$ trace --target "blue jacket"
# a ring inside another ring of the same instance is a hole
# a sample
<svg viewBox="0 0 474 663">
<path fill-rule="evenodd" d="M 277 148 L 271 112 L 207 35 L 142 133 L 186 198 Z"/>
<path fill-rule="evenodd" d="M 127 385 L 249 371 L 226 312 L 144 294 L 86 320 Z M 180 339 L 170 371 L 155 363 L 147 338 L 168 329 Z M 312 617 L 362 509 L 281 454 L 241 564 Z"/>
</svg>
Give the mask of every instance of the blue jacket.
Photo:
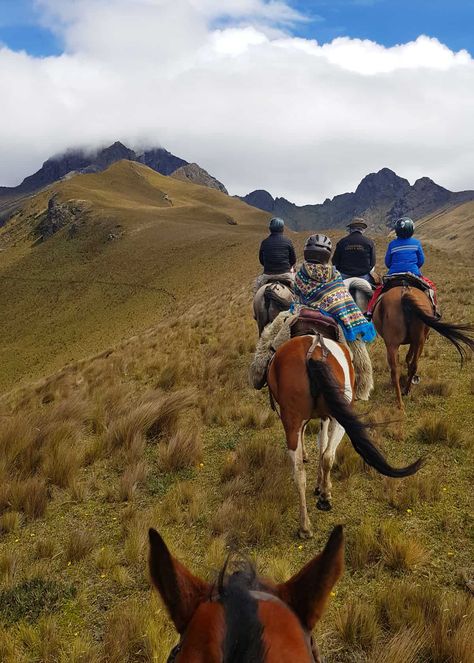
<svg viewBox="0 0 474 663">
<path fill-rule="evenodd" d="M 421 274 L 420 268 L 424 263 L 424 255 L 421 243 L 418 239 L 413 237 L 406 239 L 398 239 L 392 240 L 388 246 L 385 258 L 386 267 L 389 268 L 388 274 L 407 272 L 420 276 Z"/>
</svg>

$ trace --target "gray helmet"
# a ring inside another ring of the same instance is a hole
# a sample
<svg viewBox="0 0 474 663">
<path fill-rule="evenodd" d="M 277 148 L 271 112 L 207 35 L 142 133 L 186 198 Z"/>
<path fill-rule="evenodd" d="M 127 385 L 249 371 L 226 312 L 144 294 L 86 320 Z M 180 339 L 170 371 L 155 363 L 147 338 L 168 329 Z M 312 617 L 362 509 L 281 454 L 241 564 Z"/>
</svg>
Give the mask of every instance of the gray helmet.
<svg viewBox="0 0 474 663">
<path fill-rule="evenodd" d="M 395 232 L 398 238 L 402 238 L 405 239 L 409 238 L 413 235 L 414 231 L 414 223 L 412 219 L 408 217 L 401 217 L 396 221 L 395 228 Z"/>
<path fill-rule="evenodd" d="M 310 235 L 305 244 L 304 251 L 304 259 L 308 262 L 326 264 L 330 258 L 332 250 L 332 242 L 328 236 L 320 234 Z"/>
<path fill-rule="evenodd" d="M 270 220 L 269 228 L 270 232 L 274 233 L 283 232 L 285 224 L 282 218 L 274 217 Z"/>
</svg>

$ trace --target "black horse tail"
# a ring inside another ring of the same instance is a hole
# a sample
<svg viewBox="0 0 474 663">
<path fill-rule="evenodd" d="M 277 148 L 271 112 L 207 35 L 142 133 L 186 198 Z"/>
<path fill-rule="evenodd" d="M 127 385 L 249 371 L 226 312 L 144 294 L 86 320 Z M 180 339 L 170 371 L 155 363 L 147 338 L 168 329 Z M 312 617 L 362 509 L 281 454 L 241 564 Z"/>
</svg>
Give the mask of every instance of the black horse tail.
<svg viewBox="0 0 474 663">
<path fill-rule="evenodd" d="M 450 341 L 456 348 L 460 356 L 462 365 L 464 359 L 469 358 L 474 349 L 474 339 L 471 334 L 474 334 L 474 326 L 470 324 L 454 324 L 443 322 L 431 315 L 425 313 L 409 293 L 405 292 L 402 296 L 401 303 L 405 317 L 407 318 L 411 315 L 416 317 L 429 327 L 433 329 Z"/>
<path fill-rule="evenodd" d="M 423 463 L 422 458 L 404 468 L 395 468 L 388 464 L 381 452 L 375 447 L 369 437 L 366 425 L 362 423 L 342 393 L 340 387 L 327 363 L 320 360 L 308 359 L 308 373 L 313 397 L 323 396 L 332 417 L 344 428 L 354 448 L 366 463 L 385 476 L 399 478 L 412 475 L 418 471 Z"/>
</svg>

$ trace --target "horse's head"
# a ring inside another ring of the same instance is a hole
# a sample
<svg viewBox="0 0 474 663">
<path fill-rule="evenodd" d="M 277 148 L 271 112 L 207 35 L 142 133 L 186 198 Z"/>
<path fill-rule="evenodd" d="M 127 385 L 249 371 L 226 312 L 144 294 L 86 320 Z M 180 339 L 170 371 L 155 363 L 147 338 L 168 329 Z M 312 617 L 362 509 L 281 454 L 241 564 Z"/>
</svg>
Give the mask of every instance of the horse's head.
<svg viewBox="0 0 474 663">
<path fill-rule="evenodd" d="M 250 567 L 227 576 L 222 572 L 218 584 L 211 584 L 193 575 L 177 560 L 172 556 L 160 535 L 150 528 L 150 553 L 149 562 L 151 577 L 181 638 L 178 646 L 172 651 L 168 660 L 178 663 L 271 663 L 281 662 L 319 663 L 318 649 L 312 641 L 311 632 L 321 616 L 330 592 L 343 571 L 343 528 L 339 526 L 333 530 L 323 551 L 285 583 L 276 584 L 258 579 Z"/>
</svg>

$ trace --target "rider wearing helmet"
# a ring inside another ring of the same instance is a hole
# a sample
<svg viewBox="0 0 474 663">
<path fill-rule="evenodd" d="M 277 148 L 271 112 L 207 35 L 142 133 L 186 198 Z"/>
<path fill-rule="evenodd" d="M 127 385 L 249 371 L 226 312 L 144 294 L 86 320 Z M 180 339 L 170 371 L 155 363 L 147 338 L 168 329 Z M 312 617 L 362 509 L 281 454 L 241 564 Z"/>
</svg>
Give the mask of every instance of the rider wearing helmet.
<svg viewBox="0 0 474 663">
<path fill-rule="evenodd" d="M 396 238 L 389 243 L 385 257 L 385 264 L 388 269 L 387 275 L 403 273 L 410 273 L 420 277 L 429 287 L 433 292 L 433 302 L 436 308 L 436 287 L 434 283 L 422 275 L 420 268 L 424 265 L 425 258 L 421 242 L 417 238 L 413 237 L 415 226 L 413 220 L 408 217 L 401 217 L 396 222 L 394 227 Z M 374 307 L 383 288 L 382 284 L 376 289 L 367 309 L 367 315 L 370 319 Z"/>
<path fill-rule="evenodd" d="M 270 220 L 269 227 L 270 235 L 262 241 L 259 253 L 259 260 L 263 268 L 263 273 L 256 280 L 254 288 L 254 292 L 270 281 L 281 281 L 292 284 L 294 280 L 294 268 L 296 261 L 296 254 L 292 241 L 284 235 L 284 221 L 280 218 L 275 217 Z"/>
<path fill-rule="evenodd" d="M 295 278 L 295 293 L 300 307 L 307 307 L 319 310 L 335 319 L 341 327 L 347 341 L 353 341 L 359 339 L 368 342 L 372 341 L 376 335 L 372 323 L 368 322 L 352 298 L 336 268 L 330 263 L 332 244 L 330 238 L 322 234 L 314 234 L 307 239 L 304 249 L 304 261 Z M 298 304 L 292 306 L 294 312 L 298 312 Z"/>
<path fill-rule="evenodd" d="M 347 227 L 349 234 L 337 243 L 333 258 L 333 263 L 340 273 L 343 279 L 354 277 L 362 278 L 370 282 L 370 274 L 374 269 L 376 261 L 376 254 L 374 242 L 363 234 L 368 227 L 364 219 L 355 217 Z"/>
</svg>

